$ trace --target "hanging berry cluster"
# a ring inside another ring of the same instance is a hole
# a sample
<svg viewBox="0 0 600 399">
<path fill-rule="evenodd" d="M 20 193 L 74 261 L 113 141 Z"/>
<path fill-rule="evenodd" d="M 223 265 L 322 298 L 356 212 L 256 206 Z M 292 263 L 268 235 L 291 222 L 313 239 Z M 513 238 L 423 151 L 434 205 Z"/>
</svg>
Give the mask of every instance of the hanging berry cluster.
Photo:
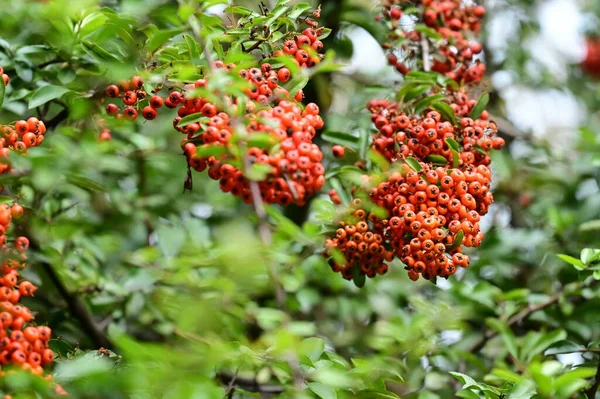
<svg viewBox="0 0 600 399">
<path fill-rule="evenodd" d="M 43 326 L 36 327 L 32 325 L 33 316 L 28 308 L 19 304 L 21 297 L 33 296 L 37 288 L 31 282 L 24 280 L 19 281 L 19 271 L 25 266 L 26 258 L 25 252 L 29 246 L 29 241 L 25 236 L 17 237 L 12 245 L 8 245 L 6 238 L 6 232 L 9 228 L 12 220 L 20 218 L 23 214 L 23 208 L 16 203 L 11 207 L 3 203 L 0 207 L 0 240 L 2 247 L 3 262 L 0 276 L 0 364 L 18 366 L 40 376 L 43 372 L 43 366 L 52 363 L 54 356 L 52 350 L 48 348 L 48 342 L 51 336 L 51 331 L 49 327 Z"/>
<path fill-rule="evenodd" d="M 344 278 L 360 281 L 387 271 L 386 263 L 396 257 L 404 263 L 410 279 L 416 280 L 420 277 L 430 280 L 440 277 L 448 278 L 460 267 L 469 266 L 469 257 L 463 253 L 463 247 L 478 247 L 484 238 L 479 222 L 494 200 L 491 190 L 490 151 L 502 148 L 505 140 L 497 136 L 498 128 L 484 109 L 489 98 L 483 94 L 479 100 L 470 99 L 465 85 L 479 82 L 485 69 L 482 63 L 473 60 L 473 55 L 481 52 L 481 44 L 469 41 L 480 29 L 485 10 L 482 6 L 465 5 L 459 0 L 421 0 L 419 6 L 400 0 L 384 0 L 379 20 L 385 19 L 391 28 L 390 39 L 398 40 L 406 56 L 420 60 L 413 65 L 426 69 L 431 64 L 430 71 L 410 73 L 403 61 L 398 61 L 392 45 L 388 60 L 407 76 L 406 88 L 398 95 L 404 101 L 372 100 L 367 105 L 374 128 L 371 139 L 371 150 L 387 161 L 372 174 L 364 174 L 364 163 L 361 169 L 364 184 L 350 190 L 354 199 L 345 219 L 341 221 L 334 235 L 326 241 L 324 255 L 334 271 L 341 272 Z M 344 157 L 344 147 L 337 145 L 332 148 L 335 158 Z M 341 202 L 338 191 L 330 190 L 330 197 L 335 204 Z M 439 86 L 439 73 L 455 81 Z M 405 29 L 405 22 L 421 24 L 421 29 Z M 405 94 L 421 89 L 420 85 L 426 88 L 404 102 Z"/>
<path fill-rule="evenodd" d="M 264 166 L 268 172 L 266 177 L 258 183 L 263 201 L 285 205 L 294 204 L 301 205 L 324 185 L 324 168 L 321 163 L 323 156 L 318 146 L 312 142 L 317 130 L 323 126 L 318 106 L 312 102 L 302 109 L 299 102 L 303 97 L 301 89 L 292 100 L 287 90 L 277 85 L 281 70 L 275 71 L 267 64 L 263 64 L 261 68 L 241 69 L 238 74 L 248 80 L 251 88 L 246 91 L 247 96 L 246 111 L 243 120 L 248 143 L 252 143 L 253 133 L 268 134 L 273 144 L 265 147 L 251 146 L 246 152 L 249 163 Z M 184 146 L 184 150 L 191 167 L 198 171 L 208 170 L 209 177 L 219 181 L 222 190 L 241 197 L 245 203 L 252 203 L 250 183 L 240 168 L 233 165 L 236 159 L 228 150 L 217 156 L 201 156 L 205 149 L 218 147 L 227 149 L 237 137 L 236 125 L 224 108 L 220 109 L 214 104 L 202 98 L 182 98 L 177 118 L 173 122 L 177 130 L 187 135 L 187 142 Z M 182 117 L 199 113 L 210 119 L 205 130 L 197 123 L 179 126 Z M 241 98 L 229 99 L 227 106 L 230 112 L 236 112 Z M 195 82 L 195 87 L 207 85 L 206 79 Z M 193 142 L 201 140 L 200 153 Z M 216 68 L 226 68 L 221 62 L 215 62 Z M 285 70 L 284 80 L 289 79 L 288 72 Z M 233 64 L 229 69 L 236 69 Z"/>
<path fill-rule="evenodd" d="M 280 84 L 290 81 L 291 71 L 286 67 L 272 68 L 270 63 L 262 62 L 259 68 L 241 68 L 234 64 L 217 61 L 210 68 L 241 76 L 248 84 L 243 96 L 225 95 L 222 102 L 208 99 L 193 93 L 208 86 L 209 81 L 205 78 L 181 86 L 177 84 L 169 85 L 169 94 L 163 97 L 159 94 L 162 88 L 157 86 L 150 95 L 145 91 L 143 78 L 136 76 L 129 81 L 110 85 L 104 91 L 109 98 L 120 98 L 123 104 L 109 103 L 106 107 L 106 114 L 117 118 L 135 120 L 140 113 L 145 120 L 156 119 L 160 107 L 177 108 L 177 115 L 173 121 L 174 129 L 187 136 L 181 143 L 189 167 L 199 172 L 207 170 L 210 178 L 219 181 L 221 190 L 241 197 L 246 204 L 254 201 L 250 182 L 247 176 L 248 168 L 259 169 L 263 177 L 257 182 L 263 201 L 283 205 L 295 204 L 302 205 L 323 186 L 325 182 L 322 151 L 313 141 L 317 131 L 323 127 L 323 121 L 319 115 L 319 107 L 313 103 L 302 105 L 303 91 L 296 89 L 291 93 Z M 271 53 L 272 57 L 286 57 L 301 68 L 308 68 L 320 63 L 323 56 L 323 44 L 319 39 L 323 34 L 323 28 L 318 28 L 316 22 L 307 17 L 302 21 L 309 26 L 299 34 L 286 34 L 290 39 L 281 41 L 281 48 Z M 320 12 L 318 8 L 311 15 L 317 19 Z M 190 187 L 191 177 L 187 176 L 186 189 Z M 245 107 L 244 112 L 238 112 L 238 106 Z"/>
<path fill-rule="evenodd" d="M 415 8 L 413 3 L 402 0 L 384 0 L 382 4 L 381 11 L 377 19 L 386 22 L 389 29 L 387 40 L 383 46 L 389 50 L 388 61 L 402 74 L 408 73 L 414 65 L 419 64 L 414 60 L 423 60 L 423 64 L 432 65 L 428 67 L 433 71 L 443 74 L 457 82 L 478 83 L 485 72 L 485 65 L 476 56 L 482 52 L 482 45 L 474 40 L 481 28 L 481 21 L 486 11 L 482 5 L 467 5 L 461 0 L 420 0 L 420 6 Z"/>
</svg>

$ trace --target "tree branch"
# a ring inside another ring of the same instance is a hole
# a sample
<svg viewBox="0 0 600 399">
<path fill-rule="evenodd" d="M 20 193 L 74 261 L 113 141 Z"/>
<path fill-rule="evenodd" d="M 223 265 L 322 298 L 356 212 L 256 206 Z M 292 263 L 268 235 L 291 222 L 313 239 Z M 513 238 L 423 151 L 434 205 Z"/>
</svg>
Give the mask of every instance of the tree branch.
<svg viewBox="0 0 600 399">
<path fill-rule="evenodd" d="M 586 397 L 589 399 L 595 399 L 596 395 L 597 392 L 600 387 L 600 359 L 597 366 L 597 368 L 596 373 L 594 378 L 594 382 L 585 392 Z"/>
<path fill-rule="evenodd" d="M 522 322 L 536 312 L 542 310 L 555 304 L 561 299 L 563 295 L 566 295 L 566 285 L 560 291 L 553 295 L 546 301 L 537 305 L 530 305 L 515 315 L 508 319 L 507 324 L 509 327 Z M 473 353 L 478 352 L 487 344 L 487 342 L 495 337 L 499 334 L 497 331 L 487 330 L 481 339 L 472 346 L 468 351 Z M 576 290 L 587 286 L 597 281 L 592 279 L 585 282 L 577 283 L 574 288 Z"/>
<path fill-rule="evenodd" d="M 230 385 L 234 389 L 238 387 L 247 391 L 260 393 L 263 394 L 279 394 L 284 392 L 284 388 L 280 385 L 270 384 L 262 384 L 257 382 L 255 378 L 240 377 L 239 375 L 233 374 L 226 372 L 217 372 L 217 377 L 221 382 L 229 387 Z M 232 381 L 234 382 L 232 385 Z"/>
<path fill-rule="evenodd" d="M 420 41 L 422 53 L 423 67 L 424 71 L 429 72 L 431 69 L 430 60 L 430 56 L 429 43 L 427 38 L 423 33 L 421 36 L 421 41 Z"/>
</svg>

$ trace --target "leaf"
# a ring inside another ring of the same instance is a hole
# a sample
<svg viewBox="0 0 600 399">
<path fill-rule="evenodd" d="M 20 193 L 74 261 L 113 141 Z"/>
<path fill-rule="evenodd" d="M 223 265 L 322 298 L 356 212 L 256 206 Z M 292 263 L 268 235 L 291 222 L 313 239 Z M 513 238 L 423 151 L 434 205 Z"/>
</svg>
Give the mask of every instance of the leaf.
<svg viewBox="0 0 600 399">
<path fill-rule="evenodd" d="M 545 356 L 548 356 L 560 354 L 564 354 L 578 352 L 585 350 L 585 346 L 577 344 L 571 341 L 563 340 L 553 343 L 544 353 Z"/>
<path fill-rule="evenodd" d="M 398 395 L 390 391 L 385 390 L 373 389 L 367 389 L 358 392 L 358 398 L 367 399 L 401 399 Z"/>
<path fill-rule="evenodd" d="M 585 248 L 581 251 L 580 256 L 580 260 L 584 263 L 582 264 L 588 265 L 600 257 L 600 250 L 597 249 Z"/>
<path fill-rule="evenodd" d="M 197 152 L 195 153 L 202 157 L 208 157 L 213 156 L 217 158 L 222 155 L 227 153 L 228 149 L 227 148 L 220 145 L 205 145 L 197 147 Z"/>
<path fill-rule="evenodd" d="M 187 125 L 205 120 L 208 122 L 210 120 L 204 114 L 200 113 L 193 113 L 195 114 L 188 115 L 184 117 L 178 122 L 178 126 L 185 126 Z"/>
<path fill-rule="evenodd" d="M 15 200 L 12 197 L 8 196 L 0 196 L 0 204 L 4 204 L 11 203 Z"/>
<path fill-rule="evenodd" d="M 110 53 L 106 50 L 95 43 L 90 41 L 84 40 L 81 43 L 84 50 L 94 58 L 101 62 L 118 63 L 122 62 L 117 57 Z"/>
<path fill-rule="evenodd" d="M 359 288 L 361 288 L 364 286 L 366 279 L 365 275 L 361 270 L 360 266 L 357 262 L 353 267 L 353 281 L 355 285 Z"/>
<path fill-rule="evenodd" d="M 421 24 L 417 24 L 419 25 L 416 25 L 415 30 L 419 32 L 432 39 L 438 39 L 442 38 L 442 35 L 432 28 L 426 26 Z"/>
<path fill-rule="evenodd" d="M 290 94 L 290 96 L 294 96 L 297 92 L 305 87 L 308 82 L 309 78 L 308 77 L 303 75 L 301 75 L 294 77 L 286 86 L 286 88 Z"/>
<path fill-rule="evenodd" d="M 3 79 L 0 78 L 0 108 L 2 107 L 4 100 L 6 87 Z"/>
<path fill-rule="evenodd" d="M 86 190 L 91 191 L 106 191 L 106 188 L 102 185 L 91 180 L 83 176 L 77 175 L 69 172 L 66 176 L 67 181 L 72 184 Z"/>
<path fill-rule="evenodd" d="M 459 156 L 458 152 L 459 146 L 457 142 L 454 139 L 448 138 L 445 141 L 446 143 L 449 147 L 452 153 L 453 159 L 453 168 L 457 168 L 459 164 Z"/>
<path fill-rule="evenodd" d="M 445 99 L 445 95 L 441 94 L 435 94 L 437 95 L 432 95 L 424 98 L 420 100 L 415 104 L 414 108 L 414 112 L 418 114 L 422 113 L 423 111 L 429 107 L 432 103 Z"/>
<path fill-rule="evenodd" d="M 486 324 L 499 333 L 509 353 L 516 359 L 518 359 L 518 351 L 517 346 L 516 339 L 512 331 L 508 325 L 503 321 L 499 319 L 493 318 L 486 319 Z"/>
<path fill-rule="evenodd" d="M 444 119 L 450 122 L 454 125 L 458 124 L 455 113 L 454 112 L 452 108 L 447 103 L 443 102 L 437 102 L 433 104 L 429 107 L 437 111 L 442 115 L 443 119 Z"/>
<path fill-rule="evenodd" d="M 562 260 L 568 263 L 574 267 L 578 270 L 583 270 L 587 267 L 586 266 L 581 260 L 565 254 L 558 254 L 557 257 Z"/>
<path fill-rule="evenodd" d="M 444 157 L 440 155 L 430 155 L 425 158 L 426 161 L 435 165 L 438 165 L 443 166 L 447 164 L 448 164 L 448 160 Z"/>
<path fill-rule="evenodd" d="M 359 149 L 359 137 L 343 132 L 327 131 L 321 134 L 321 138 L 326 141 L 331 143 L 341 145 L 345 147 L 357 150 Z"/>
<path fill-rule="evenodd" d="M 148 50 L 153 53 L 160 47 L 173 37 L 183 32 L 185 30 L 182 28 L 175 28 L 177 29 L 172 29 L 159 31 L 151 35 L 148 41 L 147 46 Z"/>
<path fill-rule="evenodd" d="M 292 10 L 289 14 L 289 18 L 293 19 L 297 19 L 299 17 L 305 12 L 311 9 L 311 5 L 307 3 L 299 3 L 294 6 Z"/>
<path fill-rule="evenodd" d="M 307 384 L 310 390 L 319 397 L 323 399 L 337 399 L 337 395 L 336 391 L 332 388 L 322 383 L 316 382 L 308 382 Z"/>
<path fill-rule="evenodd" d="M 55 99 L 59 98 L 70 90 L 64 87 L 60 86 L 50 85 L 45 86 L 41 87 L 35 91 L 29 101 L 28 108 L 33 109 Z"/>
<path fill-rule="evenodd" d="M 464 238 L 464 232 L 461 230 L 459 230 L 456 234 L 456 236 L 453 242 L 450 246 L 446 248 L 446 251 L 449 252 L 456 249 L 461 245 Z"/>
<path fill-rule="evenodd" d="M 478 384 L 474 379 L 467 375 L 459 372 L 449 372 L 449 374 L 456 378 L 458 380 L 462 383 L 463 383 L 463 388 L 467 388 L 471 386 L 477 386 Z"/>
<path fill-rule="evenodd" d="M 245 16 L 254 14 L 253 13 L 253 12 L 247 8 L 239 6 L 231 6 L 224 9 L 225 14 L 226 13 L 231 13 Z"/>
<path fill-rule="evenodd" d="M 200 57 L 197 43 L 196 42 L 190 35 L 186 34 L 183 35 L 183 36 L 188 48 L 192 62 L 195 64 L 199 63 Z"/>
<path fill-rule="evenodd" d="M 485 93 L 481 95 L 476 104 L 469 115 L 470 119 L 478 119 L 481 115 L 485 108 L 488 104 L 490 97 L 488 93 Z"/>
<path fill-rule="evenodd" d="M 310 358 L 313 363 L 319 360 L 325 349 L 325 343 L 324 339 L 315 337 L 311 337 L 304 340 L 300 343 L 300 350 L 299 348 L 300 353 L 305 355 Z"/>
<path fill-rule="evenodd" d="M 422 170 L 422 166 L 420 164 L 416 159 L 411 157 L 407 157 L 405 160 L 406 162 L 414 171 L 419 172 Z"/>
<path fill-rule="evenodd" d="M 533 397 L 537 394 L 536 387 L 534 382 L 530 380 L 525 380 L 515 385 L 510 393 L 509 398 L 512 399 L 529 399 Z"/>
<path fill-rule="evenodd" d="M 564 330 L 560 329 L 544 333 L 539 333 L 534 341 L 530 345 L 526 345 L 527 340 L 522 346 L 521 357 L 525 359 L 525 361 L 529 361 L 535 356 L 545 351 L 549 347 L 556 342 L 561 341 L 567 338 L 567 334 Z"/>
</svg>

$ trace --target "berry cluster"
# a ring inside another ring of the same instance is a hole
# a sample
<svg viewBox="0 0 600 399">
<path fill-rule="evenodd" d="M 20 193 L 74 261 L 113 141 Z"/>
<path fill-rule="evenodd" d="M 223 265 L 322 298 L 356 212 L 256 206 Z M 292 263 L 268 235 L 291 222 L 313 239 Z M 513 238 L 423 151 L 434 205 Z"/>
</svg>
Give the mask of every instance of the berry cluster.
<svg viewBox="0 0 600 399">
<path fill-rule="evenodd" d="M 33 316 L 28 308 L 19 304 L 20 298 L 28 296 L 33 296 L 37 288 L 31 282 L 24 280 L 19 281 L 19 271 L 26 266 L 26 257 L 25 252 L 29 246 L 29 240 L 25 237 L 18 237 L 9 245 L 6 234 L 13 219 L 20 219 L 23 215 L 23 208 L 16 203 L 10 207 L 5 204 L 0 205 L 0 239 L 2 255 L 2 263 L 0 271 L 0 365 L 18 366 L 40 376 L 43 372 L 43 366 L 50 364 L 54 358 L 54 352 L 47 346 L 51 336 L 51 328 L 44 326 L 36 327 L 32 325 Z"/>
<path fill-rule="evenodd" d="M 373 135 L 372 148 L 392 163 L 392 168 L 384 173 L 364 178 L 368 181 L 364 189 L 355 189 L 353 194 L 363 191 L 373 204 L 385 210 L 387 216 L 381 219 L 371 213 L 361 228 L 381 238 L 382 257 L 377 259 L 365 258 L 364 246 L 358 247 L 352 243 L 348 246 L 343 229 L 338 229 L 335 237 L 327 241 L 324 255 L 329 258 L 333 270 L 342 272 L 344 278 L 351 278 L 353 268 L 357 267 L 368 277 L 376 276 L 373 270 L 380 270 L 382 263 L 396 256 L 404 263 L 411 279 L 443 277 L 447 278 L 456 272 L 458 267 L 468 267 L 469 257 L 462 253 L 462 246 L 478 247 L 483 238 L 479 222 L 492 203 L 490 162 L 489 151 L 503 147 L 505 140 L 496 136 L 498 128 L 485 111 L 474 121 L 470 116 L 477 102 L 471 99 L 461 90 L 450 93 L 446 100 L 456 119 L 445 121 L 440 112 L 433 110 L 417 115 L 404 112 L 397 103 L 385 100 L 372 100 L 367 106 L 376 131 Z M 347 262 L 336 261 L 334 251 L 340 251 Z M 339 197 L 334 190 L 329 194 L 333 202 L 339 203 Z"/>
<path fill-rule="evenodd" d="M 454 140 L 462 147 L 458 150 L 461 165 L 489 165 L 490 161 L 488 150 L 499 149 L 504 146 L 504 140 L 496 135 L 498 130 L 495 122 L 489 121 L 487 112 L 483 113 L 478 119 L 474 120 L 466 116 L 460 119 L 459 125 L 453 126 L 451 122 L 441 120 L 440 112 L 432 111 L 428 113 L 424 117 L 407 114 L 401 111 L 397 103 L 384 100 L 376 100 L 369 103 L 367 107 L 372 113 L 371 118 L 378 131 L 373 137 L 373 148 L 391 161 L 411 156 L 418 159 L 427 160 L 429 156 L 443 156 L 449 164 L 453 162 L 453 153 L 447 142 L 448 139 Z M 456 93 L 449 98 L 450 106 L 458 116 L 468 115 L 475 104 L 475 100 L 470 100 L 464 93 Z"/>
<path fill-rule="evenodd" d="M 411 13 L 404 18 L 406 23 L 401 20 L 407 8 L 415 9 L 413 3 L 402 0 L 386 0 L 377 19 L 386 20 L 390 29 L 388 36 L 389 42 L 384 43 L 384 47 L 389 49 L 388 62 L 396 67 L 401 74 L 407 74 L 410 70 L 404 59 L 399 60 L 395 50 L 399 49 L 411 59 L 422 59 L 424 55 L 423 40 L 427 41 L 427 46 L 431 64 L 431 70 L 443 74 L 457 82 L 476 83 L 480 81 L 485 71 L 485 65 L 474 57 L 482 51 L 482 44 L 470 40 L 476 37 L 481 28 L 481 21 L 486 11 L 482 5 L 465 5 L 462 0 L 420 0 L 420 6 L 418 14 Z M 427 33 L 414 29 L 413 23 L 422 24 L 435 32 L 436 38 L 430 41 Z"/>
<path fill-rule="evenodd" d="M 243 120 L 247 136 L 246 142 L 252 143 L 253 134 L 269 135 L 269 144 L 265 149 L 255 146 L 248 148 L 246 154 L 250 164 L 262 165 L 268 172 L 266 178 L 259 182 L 260 193 L 265 202 L 283 205 L 295 204 L 303 205 L 307 199 L 324 185 L 324 168 L 321 163 L 323 155 L 318 146 L 312 142 L 317 130 L 323 126 L 323 122 L 319 115 L 319 107 L 313 103 L 309 104 L 303 109 L 296 102 L 275 99 L 272 107 L 258 107 L 251 102 L 247 104 L 247 112 Z M 210 118 L 205 130 L 196 122 L 183 127 L 177 125 L 182 116 L 177 117 L 173 122 L 177 129 L 188 136 L 188 140 L 184 141 L 184 149 L 189 165 L 197 171 L 204 171 L 208 166 L 208 175 L 214 180 L 218 180 L 223 191 L 241 197 L 247 204 L 252 202 L 250 183 L 240 168 L 234 166 L 236 158 L 227 150 L 238 133 L 231 117 L 211 103 L 199 98 L 187 100 L 181 115 L 200 112 Z M 202 156 L 201 152 L 211 147 L 220 147 L 226 150 L 220 156 Z M 198 147 L 191 142 L 199 139 L 203 143 Z M 230 106 L 235 110 L 237 103 Z M 260 73 L 257 68 L 253 73 Z"/>
<path fill-rule="evenodd" d="M 165 102 L 161 96 L 155 95 L 149 97 L 147 92 L 144 89 L 144 81 L 142 77 L 138 76 L 134 76 L 130 81 L 122 81 L 119 85 L 113 84 L 108 86 L 105 90 L 105 94 L 111 98 L 121 98 L 123 104 L 122 108 L 113 103 L 109 103 L 106 107 L 107 114 L 118 119 L 124 118 L 129 120 L 133 120 L 137 119 L 140 112 L 144 119 L 149 120 L 155 119 L 158 115 L 158 109 L 165 105 L 169 108 L 174 108 L 178 105 L 171 103 L 168 98 Z"/>
<path fill-rule="evenodd" d="M 311 67 L 320 63 L 324 47 L 323 42 L 319 40 L 319 36 L 322 34 L 323 28 L 314 29 L 310 27 L 304 30 L 301 35 L 293 37 L 294 39 L 287 40 L 283 45 L 282 50 L 278 50 L 273 53 L 273 56 L 277 57 L 285 54 L 291 56 L 298 66 L 303 67 Z"/>
<path fill-rule="evenodd" d="M 34 117 L 32 117 L 27 120 L 20 120 L 13 124 L 5 125 L 0 125 L 0 173 L 5 173 L 10 170 L 10 166 L 7 162 L 9 151 L 15 151 L 22 153 L 26 152 L 27 148 L 37 146 L 44 140 L 44 135 L 46 128 L 43 122 Z"/>
<path fill-rule="evenodd" d="M 360 272 L 371 278 L 387 273 L 389 267 L 385 262 L 390 262 L 394 256 L 394 252 L 385 248 L 383 234 L 383 223 L 372 213 L 368 213 L 362 207 L 362 201 L 358 198 L 353 200 L 351 207 L 352 213 L 348 219 L 340 222 L 340 226 L 336 231 L 334 237 L 326 240 L 323 256 L 328 257 L 334 249 L 340 251 L 344 261 L 339 263 L 334 257 L 328 260 L 333 271 L 340 272 L 345 279 L 350 280 L 353 276 L 353 267 L 360 267 Z"/>
</svg>

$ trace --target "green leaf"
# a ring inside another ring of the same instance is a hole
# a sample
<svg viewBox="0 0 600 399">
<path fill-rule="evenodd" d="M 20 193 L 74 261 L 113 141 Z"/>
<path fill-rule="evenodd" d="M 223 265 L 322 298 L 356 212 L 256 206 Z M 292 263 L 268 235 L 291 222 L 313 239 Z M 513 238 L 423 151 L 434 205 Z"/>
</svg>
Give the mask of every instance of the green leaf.
<svg viewBox="0 0 600 399">
<path fill-rule="evenodd" d="M 197 154 L 202 157 L 208 157 L 213 156 L 217 158 L 224 154 L 228 152 L 228 148 L 221 146 L 223 145 L 205 145 L 197 147 Z"/>
<path fill-rule="evenodd" d="M 85 40 L 81 42 L 84 50 L 94 58 L 101 62 L 116 63 L 120 63 L 121 61 L 120 59 L 95 43 Z"/>
<path fill-rule="evenodd" d="M 195 64 L 199 63 L 200 57 L 198 46 L 196 42 L 190 35 L 186 34 L 183 35 L 183 36 L 188 48 L 192 62 Z"/>
<path fill-rule="evenodd" d="M 422 33 L 429 38 L 437 40 L 438 39 L 442 38 L 442 35 L 432 28 L 426 26 L 421 24 L 417 24 L 415 28 L 415 30 L 421 33 Z"/>
<path fill-rule="evenodd" d="M 449 252 L 456 249 L 461 245 L 464 238 L 464 232 L 461 230 L 459 230 L 456 234 L 456 236 L 453 242 L 450 246 L 446 248 L 446 251 Z"/>
<path fill-rule="evenodd" d="M 224 9 L 225 14 L 226 13 L 231 13 L 245 16 L 250 15 L 254 14 L 253 13 L 250 9 L 244 7 L 238 6 L 231 6 Z"/>
<path fill-rule="evenodd" d="M 410 157 L 407 157 L 405 160 L 408 165 L 415 171 L 418 172 L 422 171 L 422 167 L 418 161 L 414 158 Z"/>
<path fill-rule="evenodd" d="M 490 97 L 488 93 L 485 93 L 481 95 L 476 104 L 469 115 L 470 119 L 478 119 L 488 104 Z"/>
<path fill-rule="evenodd" d="M 584 263 L 582 264 L 588 265 L 600 257 L 600 250 L 596 249 L 589 248 L 585 248 L 581 251 L 580 256 L 580 260 Z"/>
<path fill-rule="evenodd" d="M 175 28 L 177 29 L 172 29 L 159 31 L 154 33 L 149 39 L 147 45 L 147 49 L 153 54 L 157 49 L 163 45 L 172 38 L 180 33 L 184 32 L 184 28 Z"/>
<path fill-rule="evenodd" d="M 449 147 L 452 153 L 453 159 L 453 168 L 457 168 L 459 164 L 459 156 L 458 152 L 459 146 L 457 142 L 454 139 L 448 138 L 445 141 L 446 143 Z"/>
<path fill-rule="evenodd" d="M 55 99 L 59 98 L 70 90 L 62 86 L 46 85 L 36 90 L 33 94 L 29 101 L 28 108 L 33 109 Z"/>
<path fill-rule="evenodd" d="M 305 355 L 312 360 L 313 363 L 319 360 L 325 349 L 325 343 L 324 339 L 315 337 L 311 337 L 304 340 L 300 343 L 300 347 L 299 352 Z"/>
<path fill-rule="evenodd" d="M 361 288 L 365 285 L 366 277 L 364 273 L 363 274 L 359 264 L 357 262 L 353 267 L 353 281 L 355 285 L 359 288 Z"/>
<path fill-rule="evenodd" d="M 365 399 L 401 399 L 398 395 L 390 391 L 385 390 L 381 389 L 367 389 L 358 392 L 358 398 Z"/>
<path fill-rule="evenodd" d="M 4 204 L 11 203 L 15 200 L 12 197 L 8 196 L 0 196 L 0 204 Z"/>
<path fill-rule="evenodd" d="M 450 122 L 454 125 L 458 124 L 455 113 L 454 112 L 452 108 L 447 103 L 443 102 L 437 102 L 429 106 L 433 109 L 437 111 L 441 114 L 442 118 Z"/>
<path fill-rule="evenodd" d="M 305 87 L 309 80 L 310 79 L 306 76 L 305 75 L 301 75 L 294 77 L 286 86 L 286 88 L 290 94 L 290 96 L 294 96 L 297 92 Z"/>
<path fill-rule="evenodd" d="M 585 346 L 577 344 L 571 341 L 562 340 L 552 344 L 544 353 L 545 356 L 548 356 L 560 354 L 564 354 L 577 352 L 581 352 L 585 350 Z"/>
<path fill-rule="evenodd" d="M 426 161 L 435 165 L 443 166 L 447 164 L 448 164 L 448 160 L 444 157 L 440 155 L 430 155 L 425 158 Z"/>
<path fill-rule="evenodd" d="M 507 350 L 515 359 L 519 359 L 517 346 L 516 339 L 513 333 L 507 323 L 499 319 L 493 318 L 487 318 L 485 323 L 501 335 L 500 336 L 504 343 Z"/>
<path fill-rule="evenodd" d="M 345 147 L 357 150 L 359 149 L 359 137 L 344 132 L 326 131 L 321 134 L 322 139 L 333 144 L 341 145 Z"/>
<path fill-rule="evenodd" d="M 433 103 L 445 99 L 446 96 L 442 94 L 436 94 L 424 98 L 420 100 L 415 104 L 414 108 L 414 112 L 418 114 L 420 114 L 425 110 Z"/>
<path fill-rule="evenodd" d="M 185 126 L 194 123 L 202 121 L 208 122 L 210 120 L 204 114 L 200 113 L 193 113 L 195 114 L 188 115 L 184 117 L 178 122 L 178 126 Z"/>
<path fill-rule="evenodd" d="M 4 100 L 6 87 L 4 81 L 4 79 L 0 78 L 0 108 L 2 107 Z"/>
<path fill-rule="evenodd" d="M 302 14 L 311 9 L 311 5 L 307 3 L 297 3 L 293 8 L 291 12 L 290 12 L 288 16 L 292 19 L 296 19 L 302 15 Z"/>
<path fill-rule="evenodd" d="M 320 398 L 325 399 L 337 399 L 337 393 L 333 388 L 326 385 L 322 383 L 316 382 L 308 382 L 307 385 L 311 391 L 315 394 Z"/>
<path fill-rule="evenodd" d="M 88 191 L 106 191 L 106 188 L 102 185 L 91 180 L 83 176 L 74 174 L 69 172 L 66 176 L 67 181 L 72 184 Z"/>
<path fill-rule="evenodd" d="M 586 266 L 581 260 L 565 254 L 558 254 L 557 257 L 562 260 L 568 263 L 574 267 L 578 270 L 583 270 L 587 267 Z"/>
</svg>

